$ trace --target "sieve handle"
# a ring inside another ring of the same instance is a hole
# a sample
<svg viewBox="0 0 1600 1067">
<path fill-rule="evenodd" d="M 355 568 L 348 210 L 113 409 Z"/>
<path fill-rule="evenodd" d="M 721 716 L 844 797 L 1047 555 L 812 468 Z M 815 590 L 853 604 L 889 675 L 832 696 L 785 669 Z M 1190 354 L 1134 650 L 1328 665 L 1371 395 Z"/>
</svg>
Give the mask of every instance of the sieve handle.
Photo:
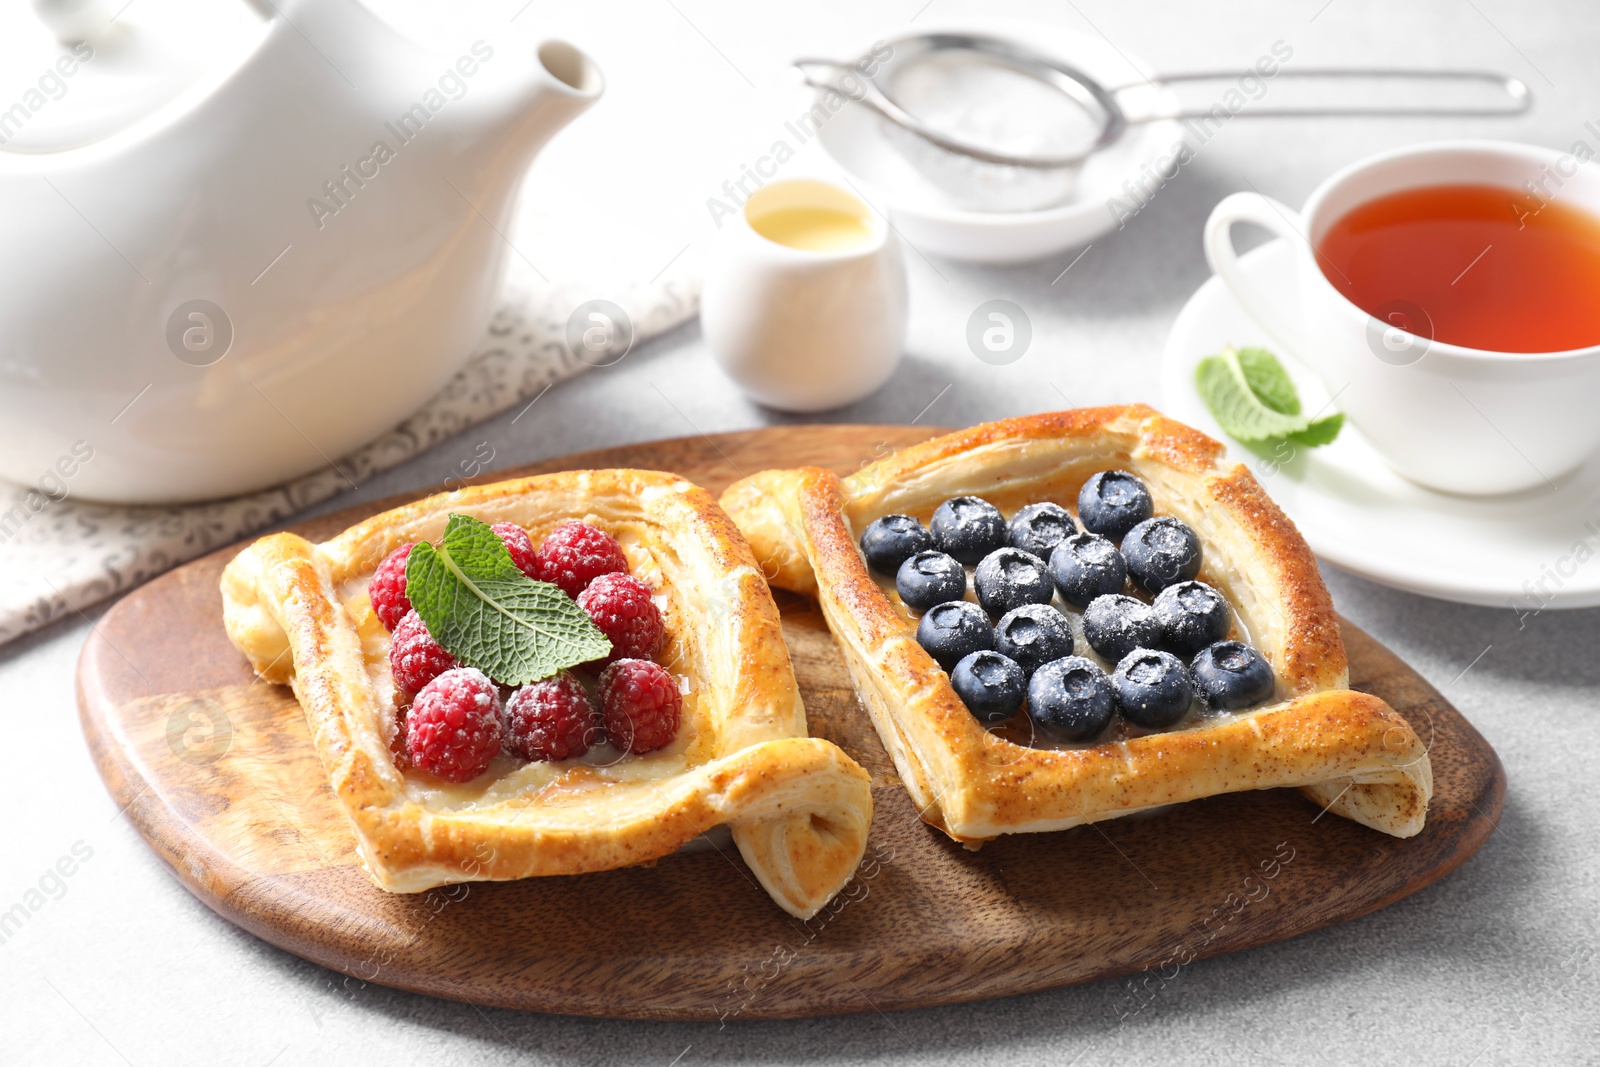
<svg viewBox="0 0 1600 1067">
<path fill-rule="evenodd" d="M 1517 77 L 1489 71 L 1358 68 L 1279 69 L 1270 79 L 1318 79 L 1411 82 L 1434 85 L 1453 83 L 1495 87 L 1505 95 L 1505 102 L 1498 106 L 1442 105 L 1420 106 L 1357 105 L 1337 104 L 1296 107 L 1259 107 L 1248 105 L 1235 110 L 1222 109 L 1230 116 L 1261 118 L 1378 116 L 1399 117 L 1507 117 L 1523 114 L 1530 109 L 1533 100 L 1528 85 Z M 1201 71 L 1162 75 L 1116 87 L 1111 91 L 1118 93 L 1144 86 L 1160 88 L 1175 84 L 1214 81 L 1238 82 L 1245 77 L 1265 78 L 1256 70 L 1232 71 Z M 1202 110 L 1181 107 L 1128 117 L 1128 123 L 1215 117 L 1220 105 Z"/>
</svg>

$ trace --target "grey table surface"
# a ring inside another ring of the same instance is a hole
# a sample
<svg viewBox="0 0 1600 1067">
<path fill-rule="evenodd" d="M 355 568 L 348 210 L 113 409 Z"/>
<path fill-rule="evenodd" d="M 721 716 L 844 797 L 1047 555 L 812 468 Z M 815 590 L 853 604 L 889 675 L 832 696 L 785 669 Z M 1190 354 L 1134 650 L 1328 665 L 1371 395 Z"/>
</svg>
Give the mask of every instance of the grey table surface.
<svg viewBox="0 0 1600 1067">
<path fill-rule="evenodd" d="M 584 1063 L 811 1062 L 1441 1063 L 1600 1062 L 1600 863 L 1592 785 L 1600 763 L 1600 611 L 1547 612 L 1532 618 L 1411 596 L 1326 568 L 1338 606 L 1438 685 L 1499 751 L 1511 783 L 1500 827 L 1478 855 L 1447 879 L 1377 914 L 1286 942 L 1190 966 L 1136 1017 L 1118 1021 L 1122 983 L 1110 982 L 957 1007 L 782 1023 L 647 1024 L 493 1011 L 370 986 L 349 995 L 336 975 L 262 943 L 207 911 L 147 849 L 104 792 L 80 738 L 72 686 L 76 658 L 98 609 L 0 650 L 9 842 L 0 883 L 0 912 L 40 890 L 46 901 L 0 943 L 0 1030 L 9 1063 Z M 1360 0 L 1117 4 L 983 5 L 982 11 L 1049 19 L 1097 34 L 1165 69 L 1245 65 L 1282 38 L 1303 62 L 1492 67 L 1522 75 L 1538 94 L 1537 110 L 1519 121 L 1233 122 L 1122 231 L 1102 239 L 1058 285 L 1069 257 L 1001 270 L 910 258 L 912 321 L 905 362 L 885 389 L 830 420 L 959 424 L 1060 406 L 1048 379 L 1081 404 L 1155 399 L 1151 384 L 1160 346 L 1179 306 L 1207 276 L 1198 237 L 1206 212 L 1223 194 L 1249 186 L 1296 203 L 1330 170 L 1383 146 L 1452 135 L 1500 136 L 1568 148 L 1600 114 L 1600 13 L 1590 4 L 1466 0 L 1401 5 Z M 529 12 L 596 51 L 645 140 L 670 156 L 684 123 L 727 158 L 729 174 L 758 150 L 775 114 L 763 99 L 800 41 L 839 45 L 883 33 L 908 19 L 961 14 L 957 3 L 822 4 L 753 11 L 733 3 L 644 3 Z M 610 444 L 789 421 L 749 403 L 712 366 L 694 323 L 549 393 L 527 418 L 498 418 L 334 501 L 329 508 L 436 485 L 487 440 L 503 466 Z M 1007 368 L 980 364 L 964 345 L 964 320 L 978 303 L 1000 295 L 1024 305 L 1036 328 L 1029 355 Z M 520 3 L 483 4 L 478 17 L 504 20 Z M 80 858 L 70 878 L 50 874 L 60 856 Z M 574 151 L 547 165 L 579 165 Z"/>
</svg>

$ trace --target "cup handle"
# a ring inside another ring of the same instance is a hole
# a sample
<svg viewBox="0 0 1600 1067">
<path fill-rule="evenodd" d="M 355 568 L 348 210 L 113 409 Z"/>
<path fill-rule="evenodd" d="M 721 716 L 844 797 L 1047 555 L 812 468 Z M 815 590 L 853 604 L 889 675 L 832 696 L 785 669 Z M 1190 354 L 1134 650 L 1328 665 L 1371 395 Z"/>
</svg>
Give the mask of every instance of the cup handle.
<svg viewBox="0 0 1600 1067">
<path fill-rule="evenodd" d="M 1231 238 L 1232 226 L 1238 222 L 1253 222 L 1295 245 L 1305 246 L 1303 221 L 1295 210 L 1256 192 L 1238 192 L 1225 197 L 1212 211 L 1203 229 L 1203 245 L 1208 264 L 1248 314 L 1292 356 L 1306 362 L 1308 351 L 1301 333 L 1264 295 L 1243 271 Z"/>
</svg>

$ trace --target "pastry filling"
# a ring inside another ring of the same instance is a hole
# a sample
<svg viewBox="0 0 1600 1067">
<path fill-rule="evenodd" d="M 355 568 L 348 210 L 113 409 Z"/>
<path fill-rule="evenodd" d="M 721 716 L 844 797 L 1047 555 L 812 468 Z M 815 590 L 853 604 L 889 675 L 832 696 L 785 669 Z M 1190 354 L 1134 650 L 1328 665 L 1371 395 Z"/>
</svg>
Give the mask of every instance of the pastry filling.
<svg viewBox="0 0 1600 1067">
<path fill-rule="evenodd" d="M 495 802 L 534 787 L 576 792 L 639 773 L 653 776 L 661 757 L 680 762 L 678 738 L 689 686 L 661 662 L 672 662 L 674 643 L 662 608 L 668 601 L 637 575 L 619 541 L 590 523 L 571 520 L 554 528 L 537 548 L 526 530 L 509 522 L 490 525 L 454 514 L 440 542 L 402 545 L 387 557 L 363 586 L 341 591 L 368 639 L 370 667 L 376 681 L 392 684 L 394 719 L 387 725 L 393 759 L 415 789 L 448 806 Z M 646 753 L 661 754 L 647 766 L 633 766 Z"/>
<path fill-rule="evenodd" d="M 1019 745 L 1055 748 L 1104 744 L 1156 732 L 1189 728 L 1248 710 L 1273 698 L 1275 679 L 1267 659 L 1252 645 L 1235 608 L 1219 590 L 1198 579 L 1204 550 L 1194 530 L 1176 517 L 1157 514 L 1148 488 L 1132 473 L 1113 470 L 1096 473 L 1081 486 L 1075 513 L 1054 500 L 1029 503 L 1008 517 L 987 500 L 969 495 L 944 501 L 928 518 L 889 514 L 868 525 L 859 542 L 870 571 L 972 714 L 993 732 Z"/>
</svg>

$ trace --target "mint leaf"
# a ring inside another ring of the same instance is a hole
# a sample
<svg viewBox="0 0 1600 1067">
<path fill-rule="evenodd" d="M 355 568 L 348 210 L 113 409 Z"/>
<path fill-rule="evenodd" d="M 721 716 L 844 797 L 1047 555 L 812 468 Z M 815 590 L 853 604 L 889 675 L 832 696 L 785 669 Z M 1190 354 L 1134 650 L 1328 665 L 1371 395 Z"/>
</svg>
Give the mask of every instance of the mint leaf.
<svg viewBox="0 0 1600 1067">
<path fill-rule="evenodd" d="M 1271 352 L 1261 348 L 1229 349 L 1201 361 L 1196 370 L 1196 385 L 1200 395 L 1225 432 L 1243 443 L 1256 444 L 1288 440 L 1310 448 L 1333 442 L 1343 425 L 1342 413 L 1315 419 L 1302 415 L 1300 401 L 1291 378 Z"/>
<path fill-rule="evenodd" d="M 1236 355 L 1245 379 L 1251 390 L 1263 405 L 1276 412 L 1287 415 L 1299 415 L 1301 411 L 1300 401 L 1293 381 L 1273 354 L 1264 348 L 1246 347 L 1237 350 Z"/>
<path fill-rule="evenodd" d="M 569 667 L 603 657 L 611 651 L 610 642 L 572 598 L 554 584 L 532 580 L 517 568 L 503 542 L 487 524 L 466 515 L 451 513 L 439 546 L 419 542 L 407 560 L 407 595 L 436 641 L 464 665 L 476 667 L 501 684 L 518 685 L 541 680 Z"/>
<path fill-rule="evenodd" d="M 1289 440 L 1308 447 L 1317 447 L 1331 443 L 1336 438 L 1344 423 L 1344 414 L 1336 413 L 1311 422 L 1305 430 L 1289 435 Z"/>
<path fill-rule="evenodd" d="M 1196 384 L 1202 398 L 1225 432 L 1242 442 L 1257 442 L 1286 437 L 1306 429 L 1308 422 L 1303 416 L 1283 413 L 1263 403 L 1251 387 L 1235 350 L 1228 348 L 1222 353 L 1203 360 L 1197 368 Z"/>
</svg>

